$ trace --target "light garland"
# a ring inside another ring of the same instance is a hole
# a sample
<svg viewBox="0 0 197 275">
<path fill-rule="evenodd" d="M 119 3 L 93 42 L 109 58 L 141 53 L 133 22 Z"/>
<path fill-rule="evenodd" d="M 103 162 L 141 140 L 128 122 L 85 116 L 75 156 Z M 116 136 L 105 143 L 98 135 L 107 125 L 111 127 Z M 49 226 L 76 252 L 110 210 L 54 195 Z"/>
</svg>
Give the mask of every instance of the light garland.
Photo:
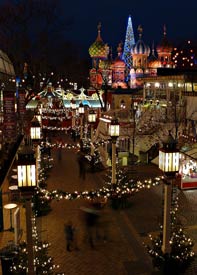
<svg viewBox="0 0 197 275">
<path fill-rule="evenodd" d="M 98 190 L 94 190 L 88 191 L 89 190 L 78 192 L 80 191 L 75 191 L 71 193 L 66 191 L 58 190 L 49 191 L 43 188 L 39 187 L 38 188 L 37 192 L 41 194 L 43 198 L 50 200 L 54 199 L 59 200 L 64 199 L 68 200 L 81 199 L 81 198 L 86 199 L 94 199 L 102 197 L 106 198 L 110 198 L 116 196 L 120 196 L 131 195 L 145 188 L 149 189 L 153 186 L 157 186 L 163 179 L 163 176 L 158 176 L 153 179 L 147 179 L 143 181 L 138 180 L 138 181 L 129 180 L 124 182 L 123 177 L 124 173 L 120 170 L 118 175 L 118 179 L 117 184 L 111 184 L 110 177 L 108 182 L 106 182 L 106 186 L 104 186 Z M 80 148 L 80 144 L 69 144 L 58 142 L 60 143 L 51 143 L 47 142 L 46 146 L 52 148 L 63 148 L 74 149 L 78 151 Z M 95 148 L 98 148 L 99 144 L 103 144 L 103 140 L 99 142 L 95 143 Z M 86 140 L 86 146 L 89 146 L 90 141 Z M 44 148 L 44 143 L 41 143 L 40 149 Z M 43 183 L 43 178 L 41 180 Z M 88 160 L 88 153 L 87 158 Z"/>
<path fill-rule="evenodd" d="M 107 183 L 108 187 L 103 186 L 103 187 L 97 190 L 93 190 L 89 191 L 87 190 L 79 192 L 79 191 L 70 192 L 59 190 L 54 190 L 50 191 L 46 190 L 47 189 L 38 188 L 37 192 L 41 192 L 46 199 L 50 200 L 54 200 L 52 199 L 58 200 L 67 199 L 65 200 L 86 199 L 94 199 L 102 197 L 105 198 L 110 198 L 117 195 L 122 196 L 126 194 L 131 195 L 145 188 L 150 189 L 151 186 L 157 186 L 163 179 L 163 177 L 156 177 L 154 180 L 150 179 L 143 182 L 139 181 L 135 182 L 126 182 L 120 185 L 119 184 L 115 184 Z"/>
</svg>

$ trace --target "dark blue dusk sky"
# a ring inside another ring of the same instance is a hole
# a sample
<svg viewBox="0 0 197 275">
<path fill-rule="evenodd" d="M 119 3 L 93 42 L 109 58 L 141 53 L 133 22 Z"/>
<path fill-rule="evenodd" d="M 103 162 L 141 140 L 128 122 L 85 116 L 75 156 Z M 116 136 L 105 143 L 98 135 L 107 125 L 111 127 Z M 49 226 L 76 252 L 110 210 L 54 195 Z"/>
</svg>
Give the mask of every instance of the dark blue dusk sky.
<svg viewBox="0 0 197 275">
<path fill-rule="evenodd" d="M 69 41 L 75 43 L 80 50 L 81 55 L 89 58 L 88 49 L 95 40 L 97 36 L 97 26 L 100 21 L 101 23 L 101 35 L 104 42 L 113 48 L 113 54 L 116 54 L 116 48 L 120 41 L 124 42 L 125 40 L 126 29 L 129 15 L 131 15 L 135 37 L 135 41 L 137 41 L 138 37 L 137 29 L 140 24 L 143 29 L 143 34 L 142 39 L 151 47 L 153 40 L 155 47 L 160 42 L 163 35 L 163 26 L 166 25 L 167 31 L 167 36 L 170 41 L 189 40 L 197 42 L 197 0 L 189 0 L 185 1 L 181 0 L 148 0 L 97 0 L 83 0 L 32 0 L 42 4 L 54 2 L 59 10 L 57 13 L 61 19 L 64 18 L 71 18 L 73 23 L 68 29 L 63 32 L 65 38 Z M 5 3 L 19 3 L 21 2 L 28 3 L 28 0 L 0 0 L 0 4 Z"/>
<path fill-rule="evenodd" d="M 138 25 L 142 25 L 143 31 L 143 41 L 151 46 L 153 40 L 156 46 L 160 41 L 163 34 L 163 26 L 166 25 L 167 31 L 167 36 L 170 40 L 175 41 L 178 39 L 189 39 L 197 41 L 197 25 L 196 21 L 197 17 L 197 0 L 180 1 L 174 0 L 157 1 L 153 0 L 149 1 L 139 0 L 128 0 L 116 1 L 106 0 L 92 1 L 88 0 L 84 1 L 78 0 L 76 1 L 66 1 L 63 8 L 65 11 L 65 16 L 72 16 L 74 20 L 74 23 L 71 29 L 66 35 L 67 37 L 81 46 L 81 50 L 84 56 L 88 55 L 88 47 L 95 41 L 97 34 L 97 26 L 100 21 L 102 25 L 101 34 L 104 42 L 113 47 L 113 52 L 116 52 L 116 47 L 120 41 L 124 42 L 126 31 L 128 16 L 131 15 L 136 41 L 138 37 L 137 29 Z"/>
</svg>

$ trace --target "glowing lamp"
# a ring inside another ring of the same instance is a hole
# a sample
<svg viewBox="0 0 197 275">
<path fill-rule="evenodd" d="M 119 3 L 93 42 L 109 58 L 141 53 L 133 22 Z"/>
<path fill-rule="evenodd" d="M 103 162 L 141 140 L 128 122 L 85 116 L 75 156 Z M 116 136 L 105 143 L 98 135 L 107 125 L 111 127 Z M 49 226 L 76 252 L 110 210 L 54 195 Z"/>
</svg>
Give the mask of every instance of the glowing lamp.
<svg viewBox="0 0 197 275">
<path fill-rule="evenodd" d="M 173 137 L 169 131 L 169 134 L 166 140 L 166 141 L 163 142 L 163 146 L 160 150 L 159 148 L 159 169 L 161 169 L 164 173 L 167 176 L 171 176 L 171 177 L 175 176 L 176 173 L 179 172 L 179 151 L 176 147 L 176 141 Z"/>
<path fill-rule="evenodd" d="M 119 124 L 118 119 L 115 118 L 111 120 L 111 124 L 109 126 L 109 134 L 111 137 L 112 138 L 117 138 L 119 136 L 120 128 Z"/>
<path fill-rule="evenodd" d="M 76 102 L 73 98 L 70 103 L 71 109 L 74 110 L 76 109 Z"/>
<path fill-rule="evenodd" d="M 35 153 L 31 146 L 25 145 L 22 149 L 22 150 L 18 152 L 17 168 L 18 184 L 18 188 L 22 190 L 33 190 L 37 185 L 36 166 L 36 162 Z"/>
<path fill-rule="evenodd" d="M 42 120 L 42 115 L 41 117 L 42 112 L 38 111 L 38 114 L 37 112 L 35 116 L 39 123 L 41 124 Z M 40 110 L 41 110 L 41 109 L 40 108 Z"/>
<path fill-rule="evenodd" d="M 37 140 L 41 139 L 41 127 L 39 122 L 37 118 L 38 117 L 34 117 L 31 122 L 30 132 L 30 136 L 32 140 Z"/>
<path fill-rule="evenodd" d="M 96 114 L 94 110 L 90 110 L 88 116 L 88 122 L 91 123 L 95 123 L 96 121 Z"/>
<path fill-rule="evenodd" d="M 35 116 L 41 126 L 42 120 L 41 114 L 36 114 Z"/>
<path fill-rule="evenodd" d="M 84 107 L 81 101 L 79 105 L 79 111 L 78 109 L 79 113 L 80 114 L 84 114 Z"/>
</svg>

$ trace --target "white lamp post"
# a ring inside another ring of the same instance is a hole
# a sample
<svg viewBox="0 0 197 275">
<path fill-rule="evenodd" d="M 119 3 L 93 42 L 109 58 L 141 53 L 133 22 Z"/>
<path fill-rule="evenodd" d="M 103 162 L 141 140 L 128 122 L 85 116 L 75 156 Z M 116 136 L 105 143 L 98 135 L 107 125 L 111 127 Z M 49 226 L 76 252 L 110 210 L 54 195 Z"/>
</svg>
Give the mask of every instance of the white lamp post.
<svg viewBox="0 0 197 275">
<path fill-rule="evenodd" d="M 27 275 L 33 275 L 35 274 L 34 265 L 34 251 L 33 247 L 32 230 L 32 215 L 31 198 L 35 189 L 37 185 L 36 166 L 36 162 L 35 153 L 33 149 L 29 145 L 25 145 L 18 153 L 17 169 L 18 179 L 18 187 L 25 199 L 26 215 L 26 229 L 27 249 L 28 271 Z"/>
<path fill-rule="evenodd" d="M 70 104 L 72 111 L 72 128 L 76 127 L 75 126 L 75 122 L 76 108 L 76 102 L 73 98 L 70 103 Z"/>
<path fill-rule="evenodd" d="M 41 126 L 42 122 L 42 116 L 41 109 L 39 109 L 35 115 L 35 116 L 40 124 Z"/>
<path fill-rule="evenodd" d="M 133 159 L 134 161 L 135 149 L 135 142 L 136 126 L 136 116 L 137 106 L 137 102 L 134 102 L 133 98 L 132 100 L 132 104 L 133 120 L 133 133 L 132 140 L 133 138 L 132 143 L 133 148 L 132 149 Z"/>
<path fill-rule="evenodd" d="M 120 129 L 118 119 L 115 119 L 115 118 L 111 120 L 111 124 L 109 126 L 109 135 L 111 136 L 112 142 L 112 182 L 110 183 L 115 184 L 116 182 L 116 143 L 117 139 L 119 136 L 119 131 Z"/>
<path fill-rule="evenodd" d="M 84 107 L 82 103 L 83 102 L 80 102 L 79 107 L 80 122 L 80 139 L 84 138 L 83 137 L 83 121 L 84 111 Z"/>
<path fill-rule="evenodd" d="M 96 121 L 96 114 L 94 110 L 90 110 L 88 116 L 88 121 L 91 125 L 91 156 L 95 155 L 94 154 L 93 138 L 93 134 L 94 128 L 93 129 L 94 124 Z"/>
<path fill-rule="evenodd" d="M 169 135 L 166 141 L 163 142 L 163 146 L 164 147 L 159 150 L 159 168 L 163 171 L 166 178 L 164 188 L 164 205 L 163 226 L 163 235 L 162 250 L 164 254 L 172 252 L 171 251 L 170 243 L 171 231 L 171 204 L 172 188 L 173 180 L 176 174 L 179 170 L 179 151 L 176 147 L 176 141 L 172 136 L 170 132 L 169 131 Z"/>
<path fill-rule="evenodd" d="M 37 141 L 41 139 L 41 128 L 40 123 L 35 115 L 31 122 L 30 132 L 30 136 L 33 141 Z"/>
</svg>

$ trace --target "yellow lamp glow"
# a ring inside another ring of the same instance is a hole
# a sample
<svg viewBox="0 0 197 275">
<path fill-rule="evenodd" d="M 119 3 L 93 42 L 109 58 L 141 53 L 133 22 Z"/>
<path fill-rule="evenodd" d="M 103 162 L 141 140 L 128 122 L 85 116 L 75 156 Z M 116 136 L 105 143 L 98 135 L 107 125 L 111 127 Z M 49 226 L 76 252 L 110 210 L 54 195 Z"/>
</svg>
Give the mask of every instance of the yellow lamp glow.
<svg viewBox="0 0 197 275">
<path fill-rule="evenodd" d="M 94 110 L 90 110 L 88 116 L 88 122 L 91 123 L 95 123 L 96 121 L 96 114 Z"/>
<path fill-rule="evenodd" d="M 120 133 L 120 128 L 119 124 L 118 119 L 112 119 L 111 124 L 109 126 L 109 134 L 112 138 L 114 137 L 118 137 Z"/>
<path fill-rule="evenodd" d="M 38 117 L 34 117 L 32 121 L 31 122 L 30 132 L 30 136 L 32 140 L 37 140 L 41 139 L 41 127 L 39 122 L 37 118 Z"/>
<path fill-rule="evenodd" d="M 84 114 L 84 107 L 82 103 L 82 101 L 79 105 L 79 114 Z"/>
<path fill-rule="evenodd" d="M 162 147 L 159 151 L 159 168 L 168 176 L 174 176 L 179 170 L 179 151 L 176 147 L 176 142 L 170 133 L 166 141 L 164 142 L 163 143 L 163 149 Z"/>
<path fill-rule="evenodd" d="M 26 187 L 36 187 L 36 165 L 34 164 L 30 165 L 18 165 L 17 169 L 18 173 L 18 186 L 19 188 Z"/>
<path fill-rule="evenodd" d="M 25 145 L 18 153 L 17 167 L 18 183 L 18 187 L 22 189 L 29 190 L 34 189 L 37 185 L 37 175 L 36 162 L 35 153 L 33 149 L 29 145 Z"/>
</svg>

